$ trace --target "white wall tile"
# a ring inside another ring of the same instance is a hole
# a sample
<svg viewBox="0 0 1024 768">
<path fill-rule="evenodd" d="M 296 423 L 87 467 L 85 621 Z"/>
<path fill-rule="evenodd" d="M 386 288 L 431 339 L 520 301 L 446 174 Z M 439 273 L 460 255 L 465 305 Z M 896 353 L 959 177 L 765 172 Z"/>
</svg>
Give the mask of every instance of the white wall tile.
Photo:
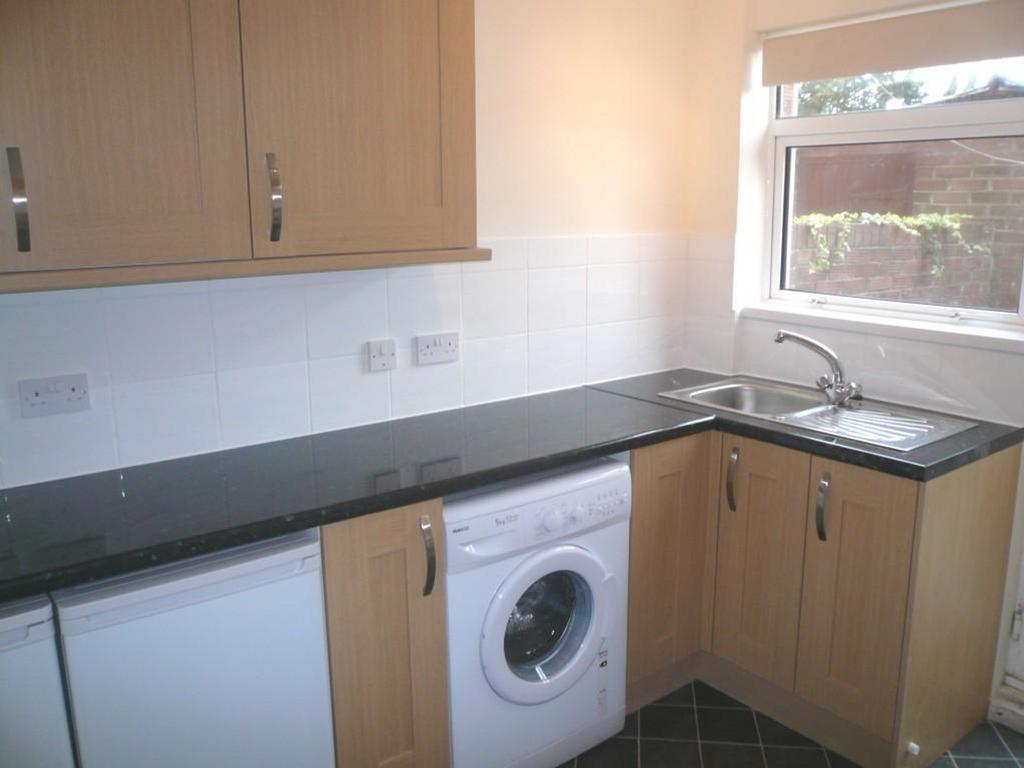
<svg viewBox="0 0 1024 768">
<path fill-rule="evenodd" d="M 652 261 L 639 264 L 639 280 L 638 317 L 682 316 L 687 310 L 687 265 L 680 261 Z"/>
<path fill-rule="evenodd" d="M 214 370 L 213 326 L 209 295 L 205 293 L 175 293 L 118 299 L 105 302 L 105 332 L 108 339 L 112 380 L 117 384 L 209 374 Z"/>
<path fill-rule="evenodd" d="M 230 447 L 271 441 L 306 434 L 311 431 L 307 362 L 286 363 L 270 366 L 218 371 L 218 403 L 221 425 L 221 438 L 223 446 Z"/>
<path fill-rule="evenodd" d="M 640 261 L 682 261 L 686 259 L 689 251 L 689 236 L 656 234 L 654 235 L 642 235 L 638 237 L 639 257 Z"/>
<path fill-rule="evenodd" d="M 732 304 L 733 274 L 732 265 L 725 262 L 704 261 L 691 259 L 687 263 L 686 292 L 686 312 L 693 315 L 723 317 L 732 315 Z"/>
<path fill-rule="evenodd" d="M 528 248 L 525 240 L 517 238 L 482 240 L 478 244 L 482 248 L 489 248 L 492 252 L 491 259 L 487 261 L 470 261 L 462 263 L 462 272 L 466 274 L 476 272 L 498 271 L 512 269 L 526 269 Z"/>
<path fill-rule="evenodd" d="M 461 324 L 461 274 L 430 274 L 407 277 L 393 277 L 388 275 L 388 315 L 389 335 L 396 339 L 399 348 L 411 348 L 417 335 L 460 330 Z"/>
<path fill-rule="evenodd" d="M 638 261 L 640 257 L 640 239 L 632 234 L 622 236 L 604 236 L 587 238 L 587 264 L 595 264 L 629 263 Z"/>
<path fill-rule="evenodd" d="M 531 393 L 581 385 L 586 379 L 586 364 L 587 332 L 585 326 L 548 331 L 531 332 L 529 336 L 528 363 L 528 388 Z"/>
<path fill-rule="evenodd" d="M 700 368 L 718 373 L 732 373 L 734 369 L 734 351 L 735 335 L 734 322 L 731 317 L 704 317 L 688 315 L 685 320 L 685 331 L 684 342 L 680 364 L 690 367 Z"/>
<path fill-rule="evenodd" d="M 527 326 L 527 274 L 525 270 L 513 270 L 465 274 L 462 279 L 463 336 L 467 340 L 524 333 Z"/>
<path fill-rule="evenodd" d="M 217 450 L 220 443 L 216 380 L 212 373 L 198 375 L 118 384 L 113 387 L 113 393 L 120 463 L 127 466 Z"/>
<path fill-rule="evenodd" d="M 1024 380 L 1024 356 L 956 346 L 948 346 L 942 351 L 941 376 L 942 385 L 953 403 L 952 409 L 965 414 L 1024 426 L 1024 402 L 1021 397 Z"/>
<path fill-rule="evenodd" d="M 637 371 L 648 372 L 681 366 L 684 358 L 685 336 L 685 325 L 682 317 L 675 316 L 640 319 L 636 324 L 637 341 L 636 356 Z"/>
<path fill-rule="evenodd" d="M 635 319 L 638 315 L 639 289 L 639 264 L 607 264 L 588 267 L 587 286 L 587 319 L 589 324 L 597 324 Z"/>
<path fill-rule="evenodd" d="M 307 357 L 305 311 L 302 287 L 285 287 L 211 292 L 211 303 L 215 341 L 216 366 L 218 371 L 273 366 L 304 361 Z"/>
<path fill-rule="evenodd" d="M 310 359 L 363 354 L 366 341 L 383 338 L 387 335 L 386 270 L 369 270 L 338 274 L 342 277 L 303 287 Z"/>
<path fill-rule="evenodd" d="M 518 335 L 469 341 L 463 345 L 464 369 L 464 400 L 466 404 L 480 403 L 523 395 L 527 392 L 527 335 Z"/>
<path fill-rule="evenodd" d="M 390 374 L 386 372 L 369 372 L 366 357 L 361 355 L 311 360 L 309 364 L 310 401 L 313 433 L 384 420 L 390 416 Z"/>
<path fill-rule="evenodd" d="M 524 240 L 528 256 L 528 268 L 533 269 L 556 267 L 581 266 L 587 264 L 587 238 L 573 237 L 555 237 L 553 238 L 536 238 Z"/>
<path fill-rule="evenodd" d="M 688 258 L 699 260 L 709 260 L 732 264 L 734 258 L 735 238 L 731 235 L 700 234 L 688 236 Z"/>
<path fill-rule="evenodd" d="M 528 323 L 530 332 L 585 325 L 587 321 L 587 267 L 569 267 L 562 268 L 530 270 L 529 274 L 528 297 Z"/>
<path fill-rule="evenodd" d="M 415 366 L 415 352 L 411 349 L 399 351 L 398 367 L 391 372 L 391 417 L 396 418 L 458 407 L 462 402 L 462 361 L 423 366 Z"/>
<path fill-rule="evenodd" d="M 632 375 L 639 372 L 638 346 L 638 326 L 636 321 L 599 325 L 591 325 L 587 327 L 587 382 L 595 382 Z"/>
</svg>

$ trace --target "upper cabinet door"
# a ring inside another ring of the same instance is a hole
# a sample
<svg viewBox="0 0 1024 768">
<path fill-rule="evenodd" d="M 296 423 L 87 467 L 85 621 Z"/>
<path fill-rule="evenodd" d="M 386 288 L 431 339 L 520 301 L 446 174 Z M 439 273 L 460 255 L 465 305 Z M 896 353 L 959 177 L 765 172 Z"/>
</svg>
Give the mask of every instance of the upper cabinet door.
<svg viewBox="0 0 1024 768">
<path fill-rule="evenodd" d="M 293 0 L 284 11 L 279 0 L 240 0 L 254 253 L 264 257 L 475 247 L 473 0 Z"/>
<path fill-rule="evenodd" d="M 804 514 L 810 459 L 809 455 L 778 446 L 729 435 L 723 441 L 717 572 L 713 646 L 714 653 L 787 690 L 793 690 L 800 603 L 804 536 Z"/>
<path fill-rule="evenodd" d="M 867 729 L 885 739 L 892 739 L 909 585 L 917 501 L 917 484 L 912 481 L 816 457 L 812 462 L 811 489 L 808 510 L 803 601 L 801 611 L 797 693 L 805 699 Z"/>
<path fill-rule="evenodd" d="M 0 192 L 0 272 L 250 258 L 237 4 L 232 0 L 0 0 Z M 12 193 L 28 202 L 12 203 Z"/>
</svg>

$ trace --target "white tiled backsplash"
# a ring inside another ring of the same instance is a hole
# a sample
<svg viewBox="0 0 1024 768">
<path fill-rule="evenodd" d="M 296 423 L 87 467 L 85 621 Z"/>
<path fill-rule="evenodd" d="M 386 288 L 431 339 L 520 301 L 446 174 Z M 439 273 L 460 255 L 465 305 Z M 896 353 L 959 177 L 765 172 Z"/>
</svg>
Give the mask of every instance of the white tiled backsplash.
<svg viewBox="0 0 1024 768">
<path fill-rule="evenodd" d="M 732 368 L 731 239 L 658 235 L 493 239 L 493 261 L 487 262 L 0 296 L 0 488 L 483 402 L 687 364 L 724 371 Z M 89 411 L 43 418 L 20 418 L 16 380 L 76 372 L 88 373 L 93 407 Z M 417 334 L 456 330 L 461 334 L 461 357 L 457 363 L 415 366 L 412 345 Z M 368 340 L 391 337 L 398 341 L 398 368 L 391 372 L 369 373 L 363 347 Z"/>
</svg>

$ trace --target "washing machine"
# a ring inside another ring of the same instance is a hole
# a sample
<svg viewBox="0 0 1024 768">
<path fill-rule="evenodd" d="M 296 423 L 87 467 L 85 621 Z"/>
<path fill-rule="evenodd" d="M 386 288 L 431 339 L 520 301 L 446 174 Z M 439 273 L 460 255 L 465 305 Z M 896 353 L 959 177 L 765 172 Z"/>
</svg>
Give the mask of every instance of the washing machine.
<svg viewBox="0 0 1024 768">
<path fill-rule="evenodd" d="M 552 768 L 621 731 L 624 723 L 629 529 L 631 495 L 629 465 L 615 459 L 601 459 L 560 471 L 550 472 L 444 499 L 452 761 L 454 768 Z"/>
</svg>

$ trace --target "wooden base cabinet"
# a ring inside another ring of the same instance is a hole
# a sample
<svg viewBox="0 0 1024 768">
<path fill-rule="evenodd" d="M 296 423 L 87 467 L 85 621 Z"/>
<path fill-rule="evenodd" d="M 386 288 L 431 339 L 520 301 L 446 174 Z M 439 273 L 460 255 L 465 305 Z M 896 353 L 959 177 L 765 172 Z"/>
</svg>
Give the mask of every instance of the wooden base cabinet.
<svg viewBox="0 0 1024 768">
<path fill-rule="evenodd" d="M 635 710 L 694 678 L 703 679 L 868 768 L 925 768 L 987 715 L 1022 448 L 1014 446 L 923 484 L 728 434 L 700 444 L 701 435 L 633 451 L 634 486 L 630 575 L 628 706 Z"/>
<path fill-rule="evenodd" d="M 443 768 L 450 763 L 442 505 L 439 499 L 336 523 L 322 528 L 326 612 L 335 726 L 335 751 L 339 768 Z"/>
<path fill-rule="evenodd" d="M 804 514 L 810 457 L 803 453 L 753 440 L 726 435 L 722 445 L 713 653 L 785 689 L 792 689 L 796 662 L 804 541 Z"/>
<path fill-rule="evenodd" d="M 631 710 L 667 694 L 686 681 L 685 661 L 702 648 L 710 646 L 710 620 L 713 595 L 719 445 L 722 437 L 716 433 L 706 433 L 634 450 L 631 462 L 633 492 L 630 546 L 627 681 L 627 707 Z"/>
</svg>

